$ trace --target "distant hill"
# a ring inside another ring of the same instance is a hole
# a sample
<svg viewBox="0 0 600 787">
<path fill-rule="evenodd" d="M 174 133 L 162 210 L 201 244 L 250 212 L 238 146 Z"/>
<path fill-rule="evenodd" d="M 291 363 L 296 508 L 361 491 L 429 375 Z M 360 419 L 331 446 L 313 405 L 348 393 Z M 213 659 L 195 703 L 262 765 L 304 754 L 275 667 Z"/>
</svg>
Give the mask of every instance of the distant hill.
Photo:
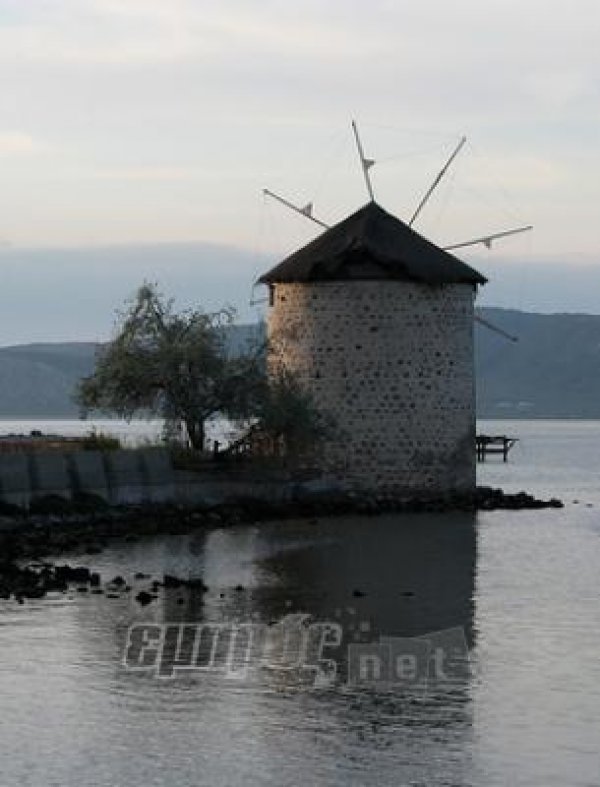
<svg viewBox="0 0 600 787">
<path fill-rule="evenodd" d="M 545 315 L 495 308 L 480 309 L 481 316 L 518 338 L 518 342 L 512 343 L 476 323 L 476 355 L 478 410 L 479 417 L 496 418 L 507 417 L 600 418 L 600 316 L 580 314 L 559 314 Z"/>
<path fill-rule="evenodd" d="M 99 344 L 98 343 L 55 343 L 22 345 L 0 348 L 0 418 L 76 418 L 79 414 L 77 406 L 73 403 L 72 396 L 78 382 L 83 377 L 92 373 Z M 260 325 L 236 325 L 228 331 L 228 351 L 238 355 L 256 340 L 257 335 L 262 335 Z"/>
<path fill-rule="evenodd" d="M 0 348 L 0 418 L 22 417 L 27 418 L 77 417 L 78 411 L 71 399 L 77 381 L 92 372 L 97 345 L 93 343 L 55 343 L 49 344 L 34 344 Z"/>
<path fill-rule="evenodd" d="M 496 308 L 481 308 L 480 315 L 520 340 L 515 344 L 477 324 L 475 329 L 478 412 L 479 417 L 494 418 L 574 417 L 583 418 L 600 418 L 600 316 L 573 314 L 543 315 Z M 0 418 L 77 418 L 78 412 L 71 399 L 77 380 L 93 371 L 96 344 L 90 343 L 26 344 L 0 349 Z M 230 330 L 230 351 L 239 352 L 256 335 L 257 325 L 242 325 Z"/>
</svg>

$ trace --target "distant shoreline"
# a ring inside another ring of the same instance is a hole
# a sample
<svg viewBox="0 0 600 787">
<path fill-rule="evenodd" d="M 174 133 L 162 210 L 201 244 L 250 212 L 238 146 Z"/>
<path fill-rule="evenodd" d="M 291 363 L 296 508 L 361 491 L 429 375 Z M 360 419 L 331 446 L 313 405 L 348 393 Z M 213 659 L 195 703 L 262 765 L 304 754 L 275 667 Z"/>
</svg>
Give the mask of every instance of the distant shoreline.
<svg viewBox="0 0 600 787">
<path fill-rule="evenodd" d="M 482 307 L 477 313 L 519 341 L 512 343 L 477 323 L 474 332 L 474 353 L 478 419 L 483 420 L 545 421 L 550 420 L 588 421 L 600 420 L 600 366 L 597 361 L 600 344 L 600 315 L 528 313 L 516 310 Z M 71 398 L 78 382 L 93 372 L 97 345 L 90 343 L 48 342 L 31 345 L 18 345 L 0 348 L 0 421 L 43 420 L 49 421 L 77 419 L 80 414 Z M 228 352 L 240 352 L 256 335 L 257 323 L 233 325 L 228 334 Z"/>
</svg>

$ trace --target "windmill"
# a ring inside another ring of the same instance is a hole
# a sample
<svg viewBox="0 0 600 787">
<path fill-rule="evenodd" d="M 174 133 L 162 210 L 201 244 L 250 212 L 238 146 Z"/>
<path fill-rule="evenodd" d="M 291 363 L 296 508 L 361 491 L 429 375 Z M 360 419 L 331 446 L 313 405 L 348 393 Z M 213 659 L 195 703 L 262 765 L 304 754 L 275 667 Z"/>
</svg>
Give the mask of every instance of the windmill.
<svg viewBox="0 0 600 787">
<path fill-rule="evenodd" d="M 267 330 L 269 342 L 268 372 L 275 380 L 281 372 L 291 374 L 312 399 L 318 411 L 336 425 L 324 444 L 314 451 L 314 466 L 326 477 L 358 492 L 398 495 L 472 494 L 476 484 L 476 418 L 473 320 L 514 341 L 512 337 L 474 313 L 476 290 L 488 280 L 478 271 L 452 254 L 451 250 L 481 244 L 488 248 L 503 238 L 531 230 L 530 226 L 511 227 L 439 247 L 412 228 L 465 144 L 462 137 L 406 222 L 385 211 L 376 201 L 370 174 L 376 161 L 365 154 L 356 123 L 351 124 L 369 202 L 331 227 L 315 214 L 313 201 L 300 205 L 266 188 L 264 194 L 319 227 L 319 234 L 262 275 L 257 282 L 269 286 Z"/>
</svg>

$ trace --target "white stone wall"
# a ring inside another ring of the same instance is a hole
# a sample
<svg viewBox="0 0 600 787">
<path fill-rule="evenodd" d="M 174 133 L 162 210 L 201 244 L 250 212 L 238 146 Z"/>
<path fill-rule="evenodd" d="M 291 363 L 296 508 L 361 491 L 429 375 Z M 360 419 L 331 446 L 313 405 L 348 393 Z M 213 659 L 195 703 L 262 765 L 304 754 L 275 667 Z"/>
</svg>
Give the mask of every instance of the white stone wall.
<svg viewBox="0 0 600 787">
<path fill-rule="evenodd" d="M 311 392 L 318 407 L 336 420 L 336 435 L 327 442 L 321 461 L 325 470 L 361 489 L 436 493 L 475 487 L 475 412 L 473 334 L 474 287 L 457 284 L 434 286 L 390 280 L 276 284 L 269 316 L 269 335 L 272 347 L 271 368 L 281 364 L 292 370 Z"/>
</svg>

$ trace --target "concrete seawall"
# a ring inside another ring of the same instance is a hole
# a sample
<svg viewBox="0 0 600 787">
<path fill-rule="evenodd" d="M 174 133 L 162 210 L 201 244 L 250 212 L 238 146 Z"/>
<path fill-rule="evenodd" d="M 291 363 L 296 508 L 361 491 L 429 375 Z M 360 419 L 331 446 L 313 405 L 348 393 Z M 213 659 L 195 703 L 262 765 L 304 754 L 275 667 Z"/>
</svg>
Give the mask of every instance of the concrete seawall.
<svg viewBox="0 0 600 787">
<path fill-rule="evenodd" d="M 51 495 L 71 500 L 79 494 L 94 494 L 111 505 L 129 505 L 172 502 L 184 505 L 202 505 L 213 506 L 246 499 L 271 502 L 284 502 L 307 496 L 315 496 L 342 491 L 340 485 L 317 479 L 298 482 L 284 479 L 258 478 L 228 472 L 226 468 L 194 472 L 174 470 L 169 452 L 161 449 L 103 451 L 86 451 L 63 453 L 0 454 L 0 501 L 28 508 L 34 499 Z"/>
<path fill-rule="evenodd" d="M 112 506 L 125 506 L 173 504 L 189 508 L 213 508 L 235 504 L 249 505 L 250 516 L 259 518 L 274 505 L 292 513 L 309 508 L 322 514 L 355 512 L 372 514 L 387 511 L 428 511 L 518 509 L 531 508 L 561 508 L 563 503 L 555 499 L 543 501 L 525 493 L 505 494 L 502 490 L 485 487 L 478 488 L 474 494 L 435 498 L 425 495 L 402 498 L 382 498 L 366 495 L 358 495 L 331 478 L 293 478 L 283 472 L 277 474 L 214 464 L 193 472 L 174 469 L 168 450 L 160 449 L 140 449 L 103 452 L 37 453 L 0 455 L 0 501 L 28 510 L 36 500 L 53 496 L 77 502 L 79 495 L 94 494 Z M 28 517 L 11 517 L 12 512 L 0 517 L 0 529 L 24 525 Z"/>
</svg>

